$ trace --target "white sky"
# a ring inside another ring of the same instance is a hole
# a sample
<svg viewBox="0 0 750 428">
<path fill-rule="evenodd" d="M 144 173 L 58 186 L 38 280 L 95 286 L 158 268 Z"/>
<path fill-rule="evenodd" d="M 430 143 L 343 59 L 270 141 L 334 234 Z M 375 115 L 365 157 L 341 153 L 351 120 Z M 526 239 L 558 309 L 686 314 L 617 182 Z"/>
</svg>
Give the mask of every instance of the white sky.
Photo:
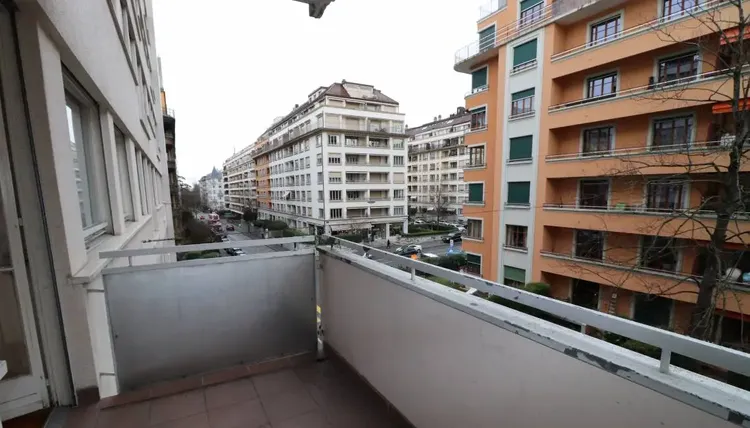
<svg viewBox="0 0 750 428">
<path fill-rule="evenodd" d="M 154 0 L 157 54 L 162 58 L 163 81 L 169 107 L 175 110 L 178 173 L 193 183 L 216 166 L 220 171 L 224 160 L 253 141 L 269 126 L 275 117 L 285 115 L 315 89 L 343 79 L 372 85 L 400 103 L 400 111 L 406 114 L 406 123 L 411 127 L 430 121 L 437 115 L 447 116 L 464 103 L 463 95 L 470 90 L 470 76 L 452 71 L 455 50 L 475 40 L 479 7 L 488 0 L 335 0 L 320 19 L 309 18 L 306 4 L 291 0 Z"/>
</svg>

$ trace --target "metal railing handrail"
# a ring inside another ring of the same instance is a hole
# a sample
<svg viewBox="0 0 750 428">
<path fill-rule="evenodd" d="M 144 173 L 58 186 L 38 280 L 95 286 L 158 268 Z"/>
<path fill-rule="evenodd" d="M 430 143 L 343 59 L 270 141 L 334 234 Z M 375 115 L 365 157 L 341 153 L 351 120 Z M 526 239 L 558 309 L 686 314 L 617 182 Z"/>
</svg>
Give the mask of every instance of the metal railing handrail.
<svg viewBox="0 0 750 428">
<path fill-rule="evenodd" d="M 732 4 L 727 0 L 709 0 L 682 11 L 676 12 L 669 15 L 655 18 L 644 23 L 622 30 L 614 35 L 608 36 L 606 40 L 598 41 L 591 41 L 551 56 L 551 60 L 554 61 L 567 57 L 588 49 L 603 46 L 625 37 L 627 37 L 635 34 L 652 30 L 657 26 L 663 24 L 672 24 L 682 19 L 693 17 L 695 12 L 706 12 L 723 4 Z"/>
<path fill-rule="evenodd" d="M 127 257 L 130 258 L 138 256 L 154 255 L 198 251 L 213 250 L 217 250 L 229 248 L 242 248 L 263 246 L 279 244 L 301 243 L 314 242 L 314 236 L 302 236 L 298 237 L 292 237 L 256 240 L 233 241 L 216 243 L 202 244 L 196 244 L 177 246 L 132 249 L 109 251 L 103 251 L 99 253 L 99 258 L 103 259 Z"/>
<path fill-rule="evenodd" d="M 716 218 L 716 211 L 708 210 L 693 209 L 689 207 L 677 208 L 673 209 L 669 208 L 661 208 L 649 207 L 644 204 L 631 204 L 623 203 L 618 208 L 618 204 L 605 206 L 588 206 L 575 203 L 571 204 L 543 203 L 543 209 L 548 210 L 573 211 L 580 212 L 598 212 L 621 213 L 656 215 L 663 216 L 669 214 L 675 214 L 681 217 L 692 215 L 707 218 Z M 731 213 L 731 218 L 735 220 L 743 220 L 750 219 L 750 213 L 744 215 L 740 212 Z"/>
<path fill-rule="evenodd" d="M 490 16 L 501 9 L 506 7 L 507 4 L 507 0 L 490 0 L 483 5 L 479 6 L 479 17 L 478 21 L 481 21 Z"/>
<path fill-rule="evenodd" d="M 633 271 L 644 274 L 648 274 L 677 279 L 686 282 L 693 282 L 697 286 L 700 282 L 703 276 L 690 275 L 680 272 L 670 271 L 646 267 L 644 266 L 624 265 L 601 259 L 595 259 L 552 251 L 546 250 L 540 250 L 540 255 L 560 259 L 599 265 L 610 268 Z M 735 290 L 745 292 L 750 291 L 750 284 L 743 283 L 732 281 L 724 281 L 724 283 L 729 285 Z"/>
<path fill-rule="evenodd" d="M 721 77 L 729 78 L 728 74 L 732 69 L 722 69 L 702 73 L 691 76 L 659 82 L 655 82 L 645 85 L 630 88 L 610 94 L 595 97 L 583 98 L 569 101 L 550 106 L 548 112 L 554 112 L 569 108 L 581 106 L 604 100 L 615 100 L 647 92 L 659 90 L 669 90 L 680 86 L 693 84 Z M 743 74 L 748 72 L 744 70 Z"/>
<path fill-rule="evenodd" d="M 656 155 L 663 154 L 676 154 L 693 152 L 720 151 L 718 150 L 728 149 L 726 141 L 720 140 L 711 140 L 713 141 L 693 142 L 686 144 L 682 144 L 658 146 L 648 146 L 623 148 L 604 151 L 586 152 L 579 152 L 544 156 L 546 161 L 576 160 L 595 159 L 603 157 L 630 156 L 635 156 L 645 154 L 652 154 Z"/>
<path fill-rule="evenodd" d="M 322 243 L 327 239 L 332 239 L 341 246 L 364 252 L 366 246 L 369 252 L 411 270 L 411 281 L 416 281 L 416 272 L 419 271 L 443 278 L 471 289 L 498 296 L 556 316 L 580 325 L 584 328 L 588 326 L 611 332 L 661 348 L 661 358 L 660 371 L 668 374 L 672 352 L 739 373 L 750 376 L 750 354 L 647 325 L 599 311 L 581 307 L 574 304 L 532 293 L 516 288 L 451 270 L 370 247 L 366 245 L 343 240 L 332 236 L 324 236 Z M 319 245 L 318 250 L 328 251 L 325 245 Z M 388 269 L 393 267 L 382 267 Z"/>
</svg>

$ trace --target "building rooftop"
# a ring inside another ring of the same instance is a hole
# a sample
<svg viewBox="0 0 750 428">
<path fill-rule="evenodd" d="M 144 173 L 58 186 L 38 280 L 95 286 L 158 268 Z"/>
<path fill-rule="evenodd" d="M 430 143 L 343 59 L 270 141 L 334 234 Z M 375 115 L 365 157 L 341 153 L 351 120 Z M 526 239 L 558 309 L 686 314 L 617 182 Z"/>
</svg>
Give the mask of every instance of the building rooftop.
<svg viewBox="0 0 750 428">
<path fill-rule="evenodd" d="M 467 112 L 463 107 L 459 107 L 456 112 L 445 118 L 437 118 L 431 122 L 415 127 L 407 129 L 407 135 L 412 136 L 431 131 L 433 130 L 470 122 L 471 120 L 471 113 Z"/>
</svg>

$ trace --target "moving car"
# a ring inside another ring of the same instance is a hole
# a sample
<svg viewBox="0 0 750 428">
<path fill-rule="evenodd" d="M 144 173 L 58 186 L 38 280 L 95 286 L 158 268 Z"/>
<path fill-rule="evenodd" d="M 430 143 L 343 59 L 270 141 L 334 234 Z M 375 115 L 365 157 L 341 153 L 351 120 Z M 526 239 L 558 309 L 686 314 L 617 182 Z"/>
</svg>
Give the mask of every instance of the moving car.
<svg viewBox="0 0 750 428">
<path fill-rule="evenodd" d="M 227 230 L 225 231 L 235 231 L 235 229 L 234 225 L 230 224 L 227 224 L 225 229 Z"/>
<path fill-rule="evenodd" d="M 221 239 L 222 242 L 228 242 L 230 241 L 228 237 L 224 236 Z"/>
<path fill-rule="evenodd" d="M 436 254 L 432 253 L 422 253 L 421 256 L 421 258 L 438 258 L 440 257 Z"/>
<path fill-rule="evenodd" d="M 242 249 L 236 248 L 238 249 L 234 249 L 234 256 L 241 256 L 246 255 Z"/>
<path fill-rule="evenodd" d="M 417 244 L 410 244 L 405 246 L 397 248 L 394 252 L 397 254 L 405 256 L 410 256 L 414 254 L 422 254 L 422 246 Z"/>
<path fill-rule="evenodd" d="M 447 243 L 449 243 L 452 239 L 455 243 L 457 241 L 461 241 L 462 239 L 462 233 L 463 232 L 459 231 L 457 232 L 453 232 L 449 234 L 442 237 L 442 242 Z"/>
</svg>

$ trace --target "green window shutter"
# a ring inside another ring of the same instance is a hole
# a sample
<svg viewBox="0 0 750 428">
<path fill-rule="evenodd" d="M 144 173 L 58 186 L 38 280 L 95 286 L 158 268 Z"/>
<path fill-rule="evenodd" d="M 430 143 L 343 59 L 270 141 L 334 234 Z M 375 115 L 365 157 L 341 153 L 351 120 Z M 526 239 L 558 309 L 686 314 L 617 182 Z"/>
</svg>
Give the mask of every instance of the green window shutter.
<svg viewBox="0 0 750 428">
<path fill-rule="evenodd" d="M 509 266 L 504 266 L 504 278 L 507 279 L 520 282 L 525 284 L 525 270 L 523 269 L 513 267 Z"/>
<path fill-rule="evenodd" d="M 512 101 L 515 101 L 519 99 L 526 98 L 534 95 L 535 94 L 535 90 L 536 89 L 533 88 L 517 92 L 512 94 Z"/>
<path fill-rule="evenodd" d="M 469 202 L 483 202 L 483 183 L 469 183 Z"/>
<path fill-rule="evenodd" d="M 530 182 L 508 182 L 508 190 L 507 203 L 512 204 L 529 204 L 530 194 Z"/>
<path fill-rule="evenodd" d="M 477 265 L 481 265 L 481 256 L 472 254 L 466 254 L 466 258 L 468 263 L 477 264 Z"/>
<path fill-rule="evenodd" d="M 472 73 L 472 89 L 475 90 L 479 88 L 487 85 L 487 72 L 488 68 L 485 67 Z"/>
<path fill-rule="evenodd" d="M 532 136 L 521 136 L 523 137 L 510 138 L 510 149 L 509 160 L 515 160 L 532 159 L 532 150 L 533 140 Z"/>
<path fill-rule="evenodd" d="M 495 34 L 496 30 L 494 25 L 479 32 L 479 50 L 482 51 L 490 48 L 494 46 Z"/>
<path fill-rule="evenodd" d="M 521 12 L 530 8 L 540 3 L 544 0 L 524 0 L 520 2 L 520 10 Z"/>
<path fill-rule="evenodd" d="M 515 47 L 514 50 L 513 66 L 515 67 L 519 65 L 530 61 L 536 59 L 537 55 L 537 40 L 535 39 L 531 41 Z"/>
</svg>

